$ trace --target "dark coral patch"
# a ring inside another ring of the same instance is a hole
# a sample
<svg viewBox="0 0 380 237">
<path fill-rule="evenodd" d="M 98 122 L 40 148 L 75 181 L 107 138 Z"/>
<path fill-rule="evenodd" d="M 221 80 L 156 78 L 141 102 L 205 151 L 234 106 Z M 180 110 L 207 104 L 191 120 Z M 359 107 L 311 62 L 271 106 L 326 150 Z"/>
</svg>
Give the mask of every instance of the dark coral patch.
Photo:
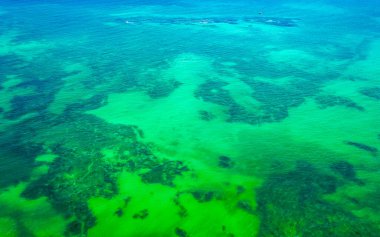
<svg viewBox="0 0 380 237">
<path fill-rule="evenodd" d="M 179 82 L 173 79 L 174 80 L 160 81 L 156 80 L 156 81 L 151 82 L 146 91 L 149 96 L 154 99 L 168 96 L 176 89 L 183 84 Z"/>
<path fill-rule="evenodd" d="M 140 75 L 139 79 L 136 83 L 139 88 L 147 93 L 151 98 L 156 99 L 169 96 L 169 95 L 182 85 L 182 83 L 174 78 L 175 77 L 168 77 L 170 78 L 160 76 L 160 72 L 155 69 L 154 68 L 153 72 L 144 72 L 144 73 Z M 166 68 L 168 64 L 164 64 L 159 66 L 160 69 Z"/>
<path fill-rule="evenodd" d="M 94 110 L 101 107 L 106 105 L 107 103 L 107 96 L 106 96 L 102 94 L 97 94 L 99 95 L 95 95 L 87 99 L 71 104 L 65 109 L 65 112 L 68 113 L 72 112 L 75 113 L 84 112 L 88 110 Z"/>
<path fill-rule="evenodd" d="M 245 192 L 246 190 L 243 186 L 239 185 L 238 185 L 236 189 L 237 190 L 237 194 L 239 195 Z"/>
<path fill-rule="evenodd" d="M 57 75 L 47 80 L 41 80 L 37 79 L 33 80 L 26 80 L 14 86 L 9 89 L 20 88 L 31 88 L 35 91 L 33 94 L 23 95 L 16 96 L 12 98 L 11 103 L 11 110 L 5 113 L 5 118 L 10 119 L 16 119 L 26 114 L 34 112 L 37 113 L 41 113 L 45 111 L 48 107 L 50 103 L 54 100 L 55 93 L 63 86 L 63 82 L 61 76 L 63 77 L 65 74 Z"/>
<path fill-rule="evenodd" d="M 345 179 L 356 183 L 359 185 L 364 185 L 364 182 L 360 180 L 356 177 L 356 171 L 354 166 L 348 162 L 346 161 L 335 161 L 337 162 L 333 162 L 330 166 L 330 169 L 335 173 L 339 175 Z"/>
<path fill-rule="evenodd" d="M 226 107 L 228 114 L 229 118 L 227 120 L 230 122 L 248 122 L 252 120 L 248 119 L 255 115 L 253 115 L 247 112 L 245 108 L 238 104 L 224 87 L 228 85 L 228 83 L 221 81 L 209 80 L 199 86 L 195 92 L 195 97 L 204 101 L 220 105 Z M 204 117 L 204 120 L 210 120 L 210 115 L 204 112 L 200 115 Z"/>
<path fill-rule="evenodd" d="M 189 236 L 186 231 L 178 227 L 175 229 L 175 232 L 176 236 L 181 237 L 185 237 Z"/>
<path fill-rule="evenodd" d="M 237 203 L 237 207 L 241 209 L 250 214 L 255 214 L 255 210 L 254 209 L 248 200 L 241 200 Z"/>
<path fill-rule="evenodd" d="M 222 87 L 224 87 L 229 84 L 227 83 L 222 81 L 210 80 L 200 85 L 195 92 L 195 97 L 196 97 L 203 100 L 204 101 L 213 103 L 224 106 L 228 106 L 228 107 L 234 104 L 235 104 L 235 102 L 227 90 Z"/>
<path fill-rule="evenodd" d="M 151 167 L 150 171 L 141 175 L 142 180 L 147 183 L 160 183 L 164 185 L 173 186 L 174 186 L 174 181 L 175 177 L 189 170 L 181 161 L 167 161 L 160 164 L 155 164 L 155 166 Z"/>
<path fill-rule="evenodd" d="M 215 115 L 212 113 L 204 110 L 200 110 L 202 111 L 199 111 L 199 115 L 202 120 L 206 121 L 210 121 L 214 119 L 215 119 Z"/>
<path fill-rule="evenodd" d="M 273 122 L 280 121 L 284 119 L 288 116 L 288 112 L 289 108 L 294 107 L 301 105 L 304 101 L 305 96 L 307 95 L 305 90 L 300 89 L 295 86 L 290 86 L 284 87 L 265 82 L 246 80 L 245 82 L 252 88 L 254 92 L 252 95 L 253 98 L 258 101 L 262 104 L 261 110 L 262 114 L 257 117 L 258 121 L 269 122 Z"/>
<path fill-rule="evenodd" d="M 17 184 L 18 182 L 27 180 L 29 178 L 32 171 L 35 166 L 35 161 L 36 156 L 42 153 L 43 149 L 42 145 L 30 143 L 25 143 L 20 141 L 14 140 L 10 137 L 6 138 L 8 136 L 0 136 L 0 147 L 1 145 L 0 154 L 0 188 L 8 186 L 13 184 Z M 10 140 L 4 140 L 5 139 L 12 139 Z"/>
<path fill-rule="evenodd" d="M 140 131 L 134 126 L 112 125 L 91 115 L 82 114 L 82 109 L 86 110 L 88 106 L 69 106 L 62 115 L 45 114 L 19 123 L 17 131 L 22 131 L 26 134 L 19 133 L 15 134 L 23 139 L 33 136 L 33 141 L 47 141 L 44 148 L 58 156 L 50 165 L 47 173 L 32 181 L 21 195 L 26 198 L 33 199 L 43 196 L 47 197 L 52 206 L 67 218 L 74 219 L 72 224 L 66 229 L 67 235 L 74 234 L 80 225 L 82 234 L 86 234 L 88 229 L 94 225 L 96 220 L 88 206 L 88 200 L 92 197 L 99 197 L 110 198 L 118 193 L 117 182 L 118 174 L 123 171 L 138 172 L 146 182 L 159 182 L 166 185 L 173 185 L 174 177 L 189 169 L 181 163 L 183 162 L 161 159 L 154 155 L 150 146 L 139 141 Z M 115 150 L 115 159 L 110 160 L 104 159 L 102 152 L 103 148 Z M 127 197 L 125 201 L 125 207 L 131 199 Z M 122 215 L 121 210 L 116 210 L 116 215 Z M 64 132 L 64 136 L 58 135 Z M 28 133 L 29 129 L 33 133 Z M 36 130 L 32 128 L 41 128 Z"/>
<path fill-rule="evenodd" d="M 276 122 L 281 121 L 289 116 L 289 109 L 293 107 L 298 107 L 304 102 L 306 97 L 313 95 L 318 91 L 318 87 L 315 83 L 293 82 L 286 86 L 281 86 L 271 83 L 254 80 L 250 78 L 245 78 L 241 79 L 253 90 L 252 98 L 261 104 L 255 111 L 248 112 L 246 108 L 236 104 L 230 107 L 230 122 L 243 122 L 251 124 L 258 124 Z"/>
<path fill-rule="evenodd" d="M 231 168 L 233 167 L 235 163 L 231 160 L 232 159 L 226 156 L 221 156 L 220 155 L 219 160 L 218 166 L 222 168 Z"/>
<path fill-rule="evenodd" d="M 344 106 L 346 107 L 355 109 L 360 111 L 364 111 L 364 108 L 353 101 L 347 98 L 341 97 L 342 96 L 328 95 L 320 95 L 322 96 L 318 96 L 315 98 L 317 103 L 318 103 L 320 108 L 324 109 L 329 107 L 338 106 Z"/>
<path fill-rule="evenodd" d="M 45 110 L 53 100 L 54 96 L 51 94 L 46 95 L 42 94 L 32 94 L 34 95 L 17 96 L 13 97 L 11 101 L 11 110 L 6 112 L 4 117 L 11 120 L 16 119 L 24 115 L 29 113 L 36 112 L 38 113 Z"/>
<path fill-rule="evenodd" d="M 214 192 L 210 191 L 195 191 L 191 192 L 191 193 L 195 199 L 202 203 L 203 202 L 208 202 L 212 200 L 214 198 L 215 194 Z"/>
<path fill-rule="evenodd" d="M 134 219 L 144 219 L 148 217 L 149 216 L 149 212 L 148 209 L 144 209 L 135 214 L 133 216 Z"/>
<path fill-rule="evenodd" d="M 124 212 L 122 208 L 118 208 L 115 212 L 115 215 L 119 216 L 117 217 L 122 217 L 124 213 Z"/>
<path fill-rule="evenodd" d="M 337 205 L 324 200 L 323 195 L 333 193 L 340 184 L 338 180 L 333 176 L 323 173 L 308 163 L 304 162 L 300 162 L 294 171 L 278 174 L 271 175 L 257 191 L 258 213 L 261 218 L 260 230 L 258 236 L 308 236 L 312 237 L 333 236 L 341 237 L 348 236 L 376 236 L 379 231 L 378 227 L 369 221 L 361 219 Z"/>
<path fill-rule="evenodd" d="M 349 179 L 351 180 L 356 178 L 356 173 L 353 165 L 346 161 L 338 161 L 331 164 L 330 168 L 334 171 L 338 173 L 344 177 L 344 178 Z"/>
<path fill-rule="evenodd" d="M 181 194 L 179 193 L 177 193 L 175 198 L 173 200 L 174 204 L 179 208 L 178 215 L 182 218 L 184 218 L 188 215 L 188 211 L 187 210 L 184 206 L 180 201 L 179 198 Z"/>
<path fill-rule="evenodd" d="M 376 100 L 380 100 L 380 87 L 373 87 L 371 88 L 366 88 L 361 90 L 360 93 L 368 97 L 372 98 Z"/>
</svg>

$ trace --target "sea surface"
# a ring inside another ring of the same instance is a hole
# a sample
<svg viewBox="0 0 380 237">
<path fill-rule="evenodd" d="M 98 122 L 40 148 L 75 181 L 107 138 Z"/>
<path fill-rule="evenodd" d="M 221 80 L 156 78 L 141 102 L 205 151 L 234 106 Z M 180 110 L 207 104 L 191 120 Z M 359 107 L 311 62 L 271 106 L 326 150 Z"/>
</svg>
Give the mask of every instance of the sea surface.
<svg viewBox="0 0 380 237">
<path fill-rule="evenodd" d="M 324 0 L 314 1 L 292 0 L 213 0 L 205 1 L 183 0 L 112 0 L 76 1 L 52 0 L 28 1 L 0 0 L 0 237 L 215 237 L 380 237 L 380 1 Z"/>
</svg>

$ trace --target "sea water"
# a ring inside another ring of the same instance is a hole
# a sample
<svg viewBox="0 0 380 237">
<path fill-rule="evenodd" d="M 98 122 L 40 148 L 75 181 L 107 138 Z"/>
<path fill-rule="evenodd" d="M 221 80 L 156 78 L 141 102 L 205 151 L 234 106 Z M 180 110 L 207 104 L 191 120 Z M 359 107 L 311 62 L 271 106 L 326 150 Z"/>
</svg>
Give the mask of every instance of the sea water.
<svg viewBox="0 0 380 237">
<path fill-rule="evenodd" d="M 307 237 L 380 236 L 380 6 L 378 1 L 338 0 L 307 1 L 297 0 L 272 1 L 250 0 L 221 1 L 160 0 L 90 1 L 21 1 L 1 0 L 0 9 L 0 236 L 41 237 L 53 236 L 166 237 L 216 236 Z"/>
</svg>

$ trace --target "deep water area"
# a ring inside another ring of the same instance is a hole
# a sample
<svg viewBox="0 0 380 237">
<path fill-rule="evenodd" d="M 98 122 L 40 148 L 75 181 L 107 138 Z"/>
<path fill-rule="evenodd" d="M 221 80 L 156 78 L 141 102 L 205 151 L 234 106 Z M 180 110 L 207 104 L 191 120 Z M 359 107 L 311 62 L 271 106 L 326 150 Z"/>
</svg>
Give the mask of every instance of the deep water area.
<svg viewBox="0 0 380 237">
<path fill-rule="evenodd" d="M 230 237 L 380 237 L 380 5 L 379 1 L 337 0 L 304 1 L 298 0 L 210 0 L 206 1 L 172 0 L 15 1 L 1 0 L 0 5 L 0 237 Z"/>
</svg>

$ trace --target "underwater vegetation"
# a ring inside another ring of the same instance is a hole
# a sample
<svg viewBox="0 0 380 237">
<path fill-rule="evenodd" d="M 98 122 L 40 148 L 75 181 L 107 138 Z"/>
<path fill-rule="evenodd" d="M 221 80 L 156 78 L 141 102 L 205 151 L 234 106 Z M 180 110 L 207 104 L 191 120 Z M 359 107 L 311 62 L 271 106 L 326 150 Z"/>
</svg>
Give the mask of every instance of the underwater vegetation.
<svg viewBox="0 0 380 237">
<path fill-rule="evenodd" d="M 282 174 L 273 174 L 265 181 L 262 187 L 258 189 L 258 212 L 262 220 L 260 227 L 259 236 L 377 236 L 379 229 L 377 225 L 366 222 L 355 216 L 337 205 L 328 202 L 323 199 L 324 195 L 332 194 L 342 185 L 335 176 L 319 171 L 309 163 L 301 160 L 296 166 L 295 170 Z M 345 163 L 337 163 L 332 165 L 333 169 L 346 169 L 344 177 L 350 179 L 355 179 L 354 174 L 349 166 Z"/>
<path fill-rule="evenodd" d="M 320 107 L 320 108 L 324 109 L 329 107 L 338 106 L 344 106 L 346 107 L 355 109 L 360 111 L 364 111 L 365 109 L 361 106 L 357 104 L 353 101 L 347 98 L 342 97 L 338 96 L 330 95 L 320 95 L 322 96 L 318 96 L 315 98 Z"/>
<path fill-rule="evenodd" d="M 111 125 L 92 115 L 85 115 L 85 111 L 101 107 L 107 103 L 107 97 L 101 94 L 67 105 L 63 113 L 59 115 L 51 114 L 48 110 L 56 92 L 62 85 L 61 80 L 35 80 L 22 82 L 8 89 L 21 88 L 31 88 L 38 93 L 24 96 L 16 96 L 11 101 L 11 110 L 5 113 L 6 119 L 15 119 L 26 114 L 37 112 L 36 116 L 25 120 L 13 126 L 1 135 L 1 188 L 29 179 L 34 168 L 41 164 L 34 159 L 41 154 L 50 153 L 57 156 L 49 165 L 47 173 L 32 179 L 23 192 L 22 196 L 29 199 L 35 199 L 41 197 L 47 197 L 52 206 L 69 221 L 66 230 L 66 236 L 86 234 L 88 229 L 96 225 L 96 220 L 88 206 L 88 200 L 93 197 L 111 198 L 118 193 L 117 181 L 119 173 L 123 171 L 138 172 L 144 182 L 174 186 L 173 181 L 175 177 L 189 170 L 181 161 L 171 161 L 157 157 L 152 153 L 150 145 L 139 141 L 144 133 L 134 126 Z M 116 153 L 112 160 L 105 159 L 103 152 L 107 148 Z M 135 218 L 142 218 L 148 214 L 143 213 Z M 7 165 L 13 159 L 12 166 Z"/>
<path fill-rule="evenodd" d="M 161 79 L 156 75 L 158 74 L 148 73 L 144 73 L 142 77 L 138 82 L 139 87 L 143 90 L 153 99 L 155 99 L 169 96 L 172 92 L 180 86 L 181 86 L 181 83 L 173 78 L 169 78 Z"/>
<path fill-rule="evenodd" d="M 288 111 L 291 107 L 295 107 L 301 105 L 304 101 L 307 94 L 304 89 L 299 88 L 295 86 L 285 87 L 278 86 L 270 83 L 263 82 L 251 80 L 245 80 L 246 83 L 252 88 L 253 92 L 252 97 L 256 100 L 261 103 L 261 114 L 249 122 L 253 124 L 265 122 L 277 122 L 282 120 L 288 117 Z"/>
<path fill-rule="evenodd" d="M 153 154 L 150 147 L 138 141 L 139 132 L 132 126 L 111 126 L 91 115 L 75 114 L 68 112 L 63 117 L 59 116 L 52 120 L 44 121 L 40 117 L 38 122 L 28 121 L 28 126 L 41 126 L 35 123 L 49 123 L 55 125 L 55 129 L 64 129 L 73 136 L 67 137 L 58 137 L 49 139 L 49 143 L 44 146 L 45 151 L 58 155 L 49 166 L 48 172 L 30 183 L 22 193 L 23 197 L 34 199 L 45 195 L 53 206 L 67 218 L 72 220 L 67 227 L 67 235 L 85 234 L 87 230 L 95 225 L 96 220 L 87 206 L 88 200 L 92 197 L 101 197 L 110 198 L 118 193 L 117 183 L 118 173 L 127 170 L 133 172 L 139 172 L 143 181 L 149 183 L 159 183 L 173 186 L 174 177 L 189 169 L 180 162 L 170 161 L 160 159 Z M 110 160 L 104 158 L 103 149 L 111 149 L 117 154 Z M 142 218 L 148 214 L 143 213 L 137 214 L 135 218 Z M 64 123 L 54 124 L 58 121 L 64 121 Z M 48 136 L 45 134 L 35 134 L 39 136 Z"/>
<path fill-rule="evenodd" d="M 2 138 L 0 144 L 2 148 L 0 151 L 0 188 L 6 187 L 13 184 L 17 184 L 18 182 L 28 180 L 32 171 L 34 167 L 34 161 L 35 157 L 43 152 L 43 148 L 41 144 L 29 143 L 24 142 L 20 140 L 15 134 L 4 134 L 0 137 Z M 12 159 L 14 162 L 9 166 L 9 159 Z"/>
<path fill-rule="evenodd" d="M 214 119 L 215 119 L 215 115 L 208 111 L 202 110 L 200 112 L 199 110 L 199 115 L 202 120 L 206 121 L 210 121 Z"/>
<path fill-rule="evenodd" d="M 354 166 L 348 162 L 346 161 L 336 161 L 330 165 L 330 169 L 335 173 L 340 175 L 341 176 L 345 179 L 356 183 L 359 185 L 364 185 L 364 182 L 357 178 L 356 170 Z"/>
<path fill-rule="evenodd" d="M 72 135 L 68 137 L 51 138 L 44 148 L 58 157 L 50 164 L 48 172 L 29 184 L 22 195 L 30 199 L 46 196 L 53 207 L 69 219 L 74 219 L 67 225 L 67 235 L 86 234 L 87 230 L 95 225 L 96 220 L 87 206 L 88 200 L 92 197 L 101 197 L 110 198 L 118 193 L 117 183 L 118 173 L 126 170 L 139 173 L 143 181 L 149 183 L 159 183 L 173 186 L 174 177 L 189 169 L 180 162 L 170 161 L 156 157 L 151 151 L 150 147 L 138 141 L 139 132 L 132 126 L 109 125 L 101 120 L 90 115 L 74 114 L 67 112 L 63 116 L 59 116 L 49 122 L 41 120 L 37 123 L 52 123 L 64 120 L 64 123 L 56 124 L 54 129 L 64 129 Z M 116 154 L 111 160 L 106 159 L 102 153 L 103 149 L 112 149 Z M 136 215 L 136 218 L 143 218 L 148 215 L 145 211 Z M 36 124 L 31 125 L 30 120 L 27 126 L 39 126 Z M 47 135 L 36 134 L 37 137 Z"/>
<path fill-rule="evenodd" d="M 360 91 L 363 95 L 367 96 L 376 100 L 380 100 L 380 87 L 373 87 L 371 88 L 367 88 L 363 89 Z"/>
<path fill-rule="evenodd" d="M 209 102 L 217 104 L 224 106 L 232 106 L 236 103 L 235 102 L 231 96 L 229 94 L 228 90 L 222 88 L 229 84 L 228 83 L 221 81 L 211 81 L 211 80 L 199 85 L 199 86 L 195 92 L 195 97 L 199 98 L 207 102 Z"/>
</svg>

